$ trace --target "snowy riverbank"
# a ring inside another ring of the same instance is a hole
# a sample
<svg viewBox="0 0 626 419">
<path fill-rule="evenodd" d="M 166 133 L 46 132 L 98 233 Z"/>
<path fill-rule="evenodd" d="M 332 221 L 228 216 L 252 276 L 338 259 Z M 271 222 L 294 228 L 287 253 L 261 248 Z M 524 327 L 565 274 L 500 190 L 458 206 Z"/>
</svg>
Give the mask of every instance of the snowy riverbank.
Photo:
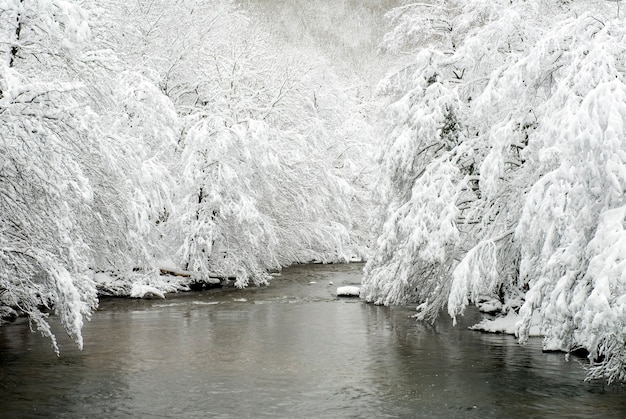
<svg viewBox="0 0 626 419">
<path fill-rule="evenodd" d="M 93 279 L 100 295 L 105 296 L 113 296 L 137 298 L 164 298 L 167 293 L 195 290 L 219 287 L 229 282 L 229 278 L 214 275 L 202 276 L 198 273 L 182 269 L 169 259 L 158 260 L 156 271 L 148 272 L 139 271 L 121 276 L 110 272 L 93 272 Z"/>
<path fill-rule="evenodd" d="M 486 318 L 469 328 L 472 330 L 488 333 L 499 333 L 512 335 L 518 337 L 518 328 L 522 318 L 512 310 L 505 315 L 496 316 L 492 319 Z M 541 328 L 541 320 L 539 315 L 536 311 L 532 316 L 529 337 L 542 337 L 544 338 L 542 347 L 543 351 L 552 352 L 567 352 L 566 348 L 562 348 L 556 340 L 547 339 Z"/>
<path fill-rule="evenodd" d="M 158 260 L 158 270 L 152 273 L 134 272 L 130 275 L 120 276 L 104 272 L 93 273 L 93 278 L 99 291 L 100 296 L 110 296 L 136 298 L 166 298 L 166 294 L 221 287 L 232 283 L 231 278 L 219 277 L 218 275 L 203 277 L 197 273 L 184 270 L 178 266 L 170 259 Z M 496 301 L 485 299 L 478 303 L 479 310 L 488 316 L 468 329 L 485 333 L 504 334 L 518 336 L 518 328 L 521 318 L 514 310 L 510 310 L 505 314 L 498 314 L 502 309 L 502 305 Z M 545 339 L 545 334 L 541 330 L 539 314 L 535 313 L 531 321 L 529 336 L 534 337 L 544 337 L 543 351 L 565 351 L 556 343 Z M 344 285 L 336 288 L 336 297 L 345 297 L 360 298 L 361 287 L 357 285 Z"/>
</svg>

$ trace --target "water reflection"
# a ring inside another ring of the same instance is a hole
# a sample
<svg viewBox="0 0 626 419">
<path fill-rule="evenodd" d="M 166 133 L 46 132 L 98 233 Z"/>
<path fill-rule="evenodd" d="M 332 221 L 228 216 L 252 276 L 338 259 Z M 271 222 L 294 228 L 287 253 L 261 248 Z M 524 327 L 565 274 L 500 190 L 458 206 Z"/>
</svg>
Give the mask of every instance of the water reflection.
<svg viewBox="0 0 626 419">
<path fill-rule="evenodd" d="M 566 363 L 560 354 L 542 354 L 539 339 L 522 348 L 513 337 L 473 332 L 464 327 L 478 320 L 479 313 L 470 313 L 461 326 L 453 328 L 445 315 L 436 324 L 417 323 L 409 317 L 414 311 L 406 307 L 389 308 L 366 305 L 357 300 L 339 300 L 334 295 L 337 286 L 359 283 L 360 265 L 299 267 L 288 270 L 269 287 L 240 292 L 231 290 L 179 295 L 165 300 L 106 300 L 85 329 L 85 351 L 74 350 L 69 341 L 62 339 L 62 357 L 56 358 L 45 340 L 29 331 L 25 322 L 0 328 L 0 410 L 6 417 L 102 417 L 121 416 L 144 417 L 476 417 L 622 417 L 626 412 L 626 392 L 622 385 L 609 388 L 583 382 L 584 373 L 575 362 Z"/>
</svg>

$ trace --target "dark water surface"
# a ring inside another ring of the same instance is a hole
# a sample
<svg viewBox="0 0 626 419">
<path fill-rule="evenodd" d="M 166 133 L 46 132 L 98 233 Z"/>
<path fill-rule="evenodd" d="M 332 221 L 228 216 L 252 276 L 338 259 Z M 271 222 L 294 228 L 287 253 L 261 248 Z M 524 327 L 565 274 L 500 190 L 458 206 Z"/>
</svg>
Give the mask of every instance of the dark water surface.
<svg viewBox="0 0 626 419">
<path fill-rule="evenodd" d="M 85 350 L 79 351 L 63 339 L 61 356 L 57 358 L 44 338 L 30 332 L 25 321 L 0 328 L 0 417 L 288 417 L 599 417 L 626 417 L 626 391 L 623 385 L 605 387 L 600 383 L 583 383 L 584 372 L 575 361 L 566 362 L 561 354 L 542 354 L 539 339 L 522 348 L 513 337 L 472 332 L 465 327 L 479 320 L 479 313 L 470 313 L 457 328 L 444 316 L 433 326 L 411 320 L 412 307 L 387 308 L 368 305 L 354 299 L 336 299 L 336 286 L 360 283 L 361 265 L 304 266 L 287 269 L 267 288 L 211 291 L 175 295 L 163 300 L 105 300 L 84 329 Z"/>
</svg>

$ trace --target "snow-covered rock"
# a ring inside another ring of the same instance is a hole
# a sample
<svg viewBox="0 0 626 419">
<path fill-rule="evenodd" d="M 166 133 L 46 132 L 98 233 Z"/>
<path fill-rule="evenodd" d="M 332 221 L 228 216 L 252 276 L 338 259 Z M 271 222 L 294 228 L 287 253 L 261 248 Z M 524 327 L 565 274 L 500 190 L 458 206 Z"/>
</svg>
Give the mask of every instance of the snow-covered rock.
<svg viewBox="0 0 626 419">
<path fill-rule="evenodd" d="M 358 286 L 343 286 L 337 288 L 337 296 L 352 297 L 359 297 L 360 295 L 360 287 Z"/>
<path fill-rule="evenodd" d="M 165 293 L 156 287 L 144 284 L 133 284 L 130 293 L 130 297 L 135 298 L 143 298 L 158 297 L 164 299 L 165 297 Z"/>
<path fill-rule="evenodd" d="M 478 302 L 477 301 L 477 306 L 480 311 L 484 313 L 496 313 L 502 311 L 502 303 L 498 300 L 494 298 L 480 298 Z"/>
</svg>

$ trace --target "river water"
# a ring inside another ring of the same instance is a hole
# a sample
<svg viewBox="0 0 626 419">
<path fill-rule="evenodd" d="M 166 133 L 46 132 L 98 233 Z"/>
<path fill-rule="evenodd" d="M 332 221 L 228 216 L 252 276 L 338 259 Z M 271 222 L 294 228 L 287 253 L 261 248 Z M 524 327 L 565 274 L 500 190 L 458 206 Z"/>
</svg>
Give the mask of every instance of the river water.
<svg viewBox="0 0 626 419">
<path fill-rule="evenodd" d="M 85 348 L 80 352 L 66 339 L 61 339 L 61 356 L 56 358 L 47 340 L 31 332 L 24 320 L 0 328 L 0 417 L 337 417 L 603 417 L 626 417 L 626 390 L 622 384 L 605 387 L 600 383 L 583 383 L 584 373 L 576 361 L 566 362 L 562 355 L 541 353 L 539 338 L 521 347 L 513 337 L 472 332 L 466 328 L 480 319 L 480 313 L 469 313 L 456 328 L 444 315 L 433 325 L 414 321 L 412 307 L 378 307 L 353 299 L 336 298 L 336 287 L 360 283 L 362 264 L 300 266 L 287 269 L 267 287 L 244 290 L 228 289 L 171 295 L 164 300 L 106 299 L 84 328 Z"/>
</svg>

